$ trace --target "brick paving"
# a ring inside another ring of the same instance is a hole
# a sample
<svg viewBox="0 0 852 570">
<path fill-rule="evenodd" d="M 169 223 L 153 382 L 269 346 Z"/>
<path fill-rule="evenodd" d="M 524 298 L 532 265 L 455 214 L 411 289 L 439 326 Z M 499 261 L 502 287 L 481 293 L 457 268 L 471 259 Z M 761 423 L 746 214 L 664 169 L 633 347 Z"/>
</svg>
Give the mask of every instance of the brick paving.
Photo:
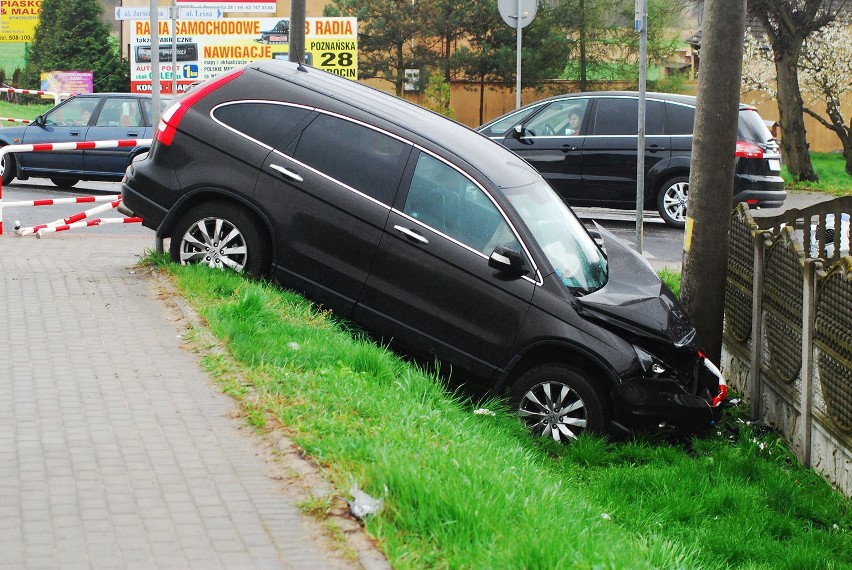
<svg viewBox="0 0 852 570">
<path fill-rule="evenodd" d="M 0 235 L 0 554 L 0 568 L 204 568 L 354 568 L 387 566 L 382 560 L 372 565 L 344 559 L 325 544 L 313 521 L 304 520 L 293 499 L 282 492 L 282 483 L 269 476 L 269 466 L 258 440 L 230 415 L 235 405 L 200 370 L 196 355 L 185 349 L 173 312 L 159 299 L 151 280 L 133 268 L 140 254 L 153 245 L 153 237 L 59 234 L 40 240 Z"/>
</svg>

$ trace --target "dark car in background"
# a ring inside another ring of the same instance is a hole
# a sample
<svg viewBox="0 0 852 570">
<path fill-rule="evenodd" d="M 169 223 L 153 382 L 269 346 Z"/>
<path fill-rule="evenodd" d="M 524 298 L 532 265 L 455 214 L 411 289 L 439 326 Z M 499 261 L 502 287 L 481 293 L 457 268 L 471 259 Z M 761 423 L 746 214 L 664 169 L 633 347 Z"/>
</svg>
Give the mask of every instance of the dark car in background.
<svg viewBox="0 0 852 570">
<path fill-rule="evenodd" d="M 470 380 L 480 380 L 497 394 L 505 394 L 534 432 L 568 442 L 584 431 L 603 432 L 625 429 L 703 430 L 715 420 L 725 381 L 700 352 L 695 330 L 673 295 L 643 258 L 603 229 L 606 255 L 571 210 L 531 166 L 502 146 L 461 125 L 391 95 L 317 69 L 273 60 L 253 63 L 203 83 L 180 98 L 163 114 L 150 153 L 130 165 L 122 188 L 124 213 L 137 215 L 162 238 L 170 238 L 169 251 L 174 262 L 232 269 L 260 277 L 270 276 L 358 324 L 385 342 Z"/>
<path fill-rule="evenodd" d="M 118 93 L 97 93 L 74 96 L 62 102 L 25 126 L 0 128 L 0 146 L 8 145 L 112 140 L 151 139 L 154 134 L 151 123 L 152 101 L 149 95 Z M 8 184 L 14 179 L 49 178 L 60 188 L 70 188 L 81 180 L 120 181 L 133 158 L 148 150 L 148 144 L 133 147 L 47 152 L 17 153 L 4 155 L 2 162 L 2 184 Z"/>
<path fill-rule="evenodd" d="M 537 169 L 567 203 L 573 206 L 592 206 L 622 209 L 636 209 L 638 92 L 591 92 L 552 97 L 518 109 L 481 126 L 478 131 L 511 149 Z M 696 102 L 694 97 L 674 94 L 648 93 L 646 97 L 645 128 L 645 209 L 657 209 L 664 222 L 676 227 L 683 227 L 685 222 Z M 755 108 L 740 104 L 735 159 L 734 205 L 744 201 L 753 207 L 770 208 L 781 207 L 786 197 L 785 185 L 781 175 L 781 156 L 778 144 Z"/>
</svg>

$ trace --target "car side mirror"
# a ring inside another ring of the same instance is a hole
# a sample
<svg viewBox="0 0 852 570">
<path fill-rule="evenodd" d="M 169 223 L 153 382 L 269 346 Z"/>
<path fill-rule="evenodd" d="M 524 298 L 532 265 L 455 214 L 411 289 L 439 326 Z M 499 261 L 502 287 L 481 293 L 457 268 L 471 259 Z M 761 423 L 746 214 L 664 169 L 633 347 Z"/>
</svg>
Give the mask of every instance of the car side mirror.
<svg viewBox="0 0 852 570">
<path fill-rule="evenodd" d="M 498 246 L 492 253 L 489 258 L 488 263 L 489 267 L 510 275 L 518 277 L 529 273 L 529 269 L 527 268 L 522 254 L 504 246 Z"/>
<path fill-rule="evenodd" d="M 514 139 L 520 140 L 525 137 L 525 129 L 523 124 L 518 124 L 513 127 L 511 135 Z"/>
<path fill-rule="evenodd" d="M 45 126 L 45 122 L 44 115 L 39 115 L 34 118 L 34 119 L 32 123 L 37 126 L 41 127 Z"/>
</svg>

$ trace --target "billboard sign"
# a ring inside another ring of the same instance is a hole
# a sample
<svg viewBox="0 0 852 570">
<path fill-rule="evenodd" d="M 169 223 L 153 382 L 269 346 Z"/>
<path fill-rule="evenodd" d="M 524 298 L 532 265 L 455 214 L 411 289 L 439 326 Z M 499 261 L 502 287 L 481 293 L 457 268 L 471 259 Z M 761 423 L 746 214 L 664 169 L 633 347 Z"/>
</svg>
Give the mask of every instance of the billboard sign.
<svg viewBox="0 0 852 570">
<path fill-rule="evenodd" d="M 266 18 L 248 19 L 227 18 L 219 20 L 175 20 L 176 55 L 176 69 L 178 92 L 182 92 L 189 84 L 211 78 L 231 69 L 254 61 L 268 59 L 289 59 L 290 20 L 286 18 Z M 307 18 L 305 34 L 305 64 L 353 79 L 357 79 L 357 19 L 344 17 L 340 18 Z M 131 91 L 135 93 L 148 93 L 151 89 L 151 71 L 152 53 L 150 39 L 150 22 L 141 20 L 132 22 L 130 43 Z M 159 46 L 160 84 L 162 93 L 171 93 L 172 71 L 172 33 L 170 20 L 159 21 Z"/>
<path fill-rule="evenodd" d="M 31 42 L 42 11 L 42 0 L 0 0 L 0 42 Z"/>
<path fill-rule="evenodd" d="M 76 94 L 93 92 L 93 71 L 52 71 L 40 73 L 40 90 L 57 93 L 69 93 Z"/>
</svg>

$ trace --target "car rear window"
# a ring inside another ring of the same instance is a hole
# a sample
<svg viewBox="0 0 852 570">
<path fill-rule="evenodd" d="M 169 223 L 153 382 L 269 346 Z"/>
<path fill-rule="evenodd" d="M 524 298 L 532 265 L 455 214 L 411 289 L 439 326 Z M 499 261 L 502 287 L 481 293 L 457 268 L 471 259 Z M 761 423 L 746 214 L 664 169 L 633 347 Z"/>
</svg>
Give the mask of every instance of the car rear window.
<svg viewBox="0 0 852 570">
<path fill-rule="evenodd" d="M 759 144 L 765 143 L 773 139 L 772 135 L 768 128 L 756 109 L 752 108 L 740 109 L 739 115 L 738 128 L 738 139 Z"/>
<path fill-rule="evenodd" d="M 695 109 L 690 106 L 670 103 L 666 105 L 669 133 L 672 135 L 693 135 L 695 115 Z"/>
<path fill-rule="evenodd" d="M 213 110 L 213 117 L 225 125 L 263 144 L 273 148 L 279 145 L 295 126 L 299 125 L 312 111 L 305 108 L 271 102 L 237 102 L 239 103 L 221 105 Z"/>
</svg>

